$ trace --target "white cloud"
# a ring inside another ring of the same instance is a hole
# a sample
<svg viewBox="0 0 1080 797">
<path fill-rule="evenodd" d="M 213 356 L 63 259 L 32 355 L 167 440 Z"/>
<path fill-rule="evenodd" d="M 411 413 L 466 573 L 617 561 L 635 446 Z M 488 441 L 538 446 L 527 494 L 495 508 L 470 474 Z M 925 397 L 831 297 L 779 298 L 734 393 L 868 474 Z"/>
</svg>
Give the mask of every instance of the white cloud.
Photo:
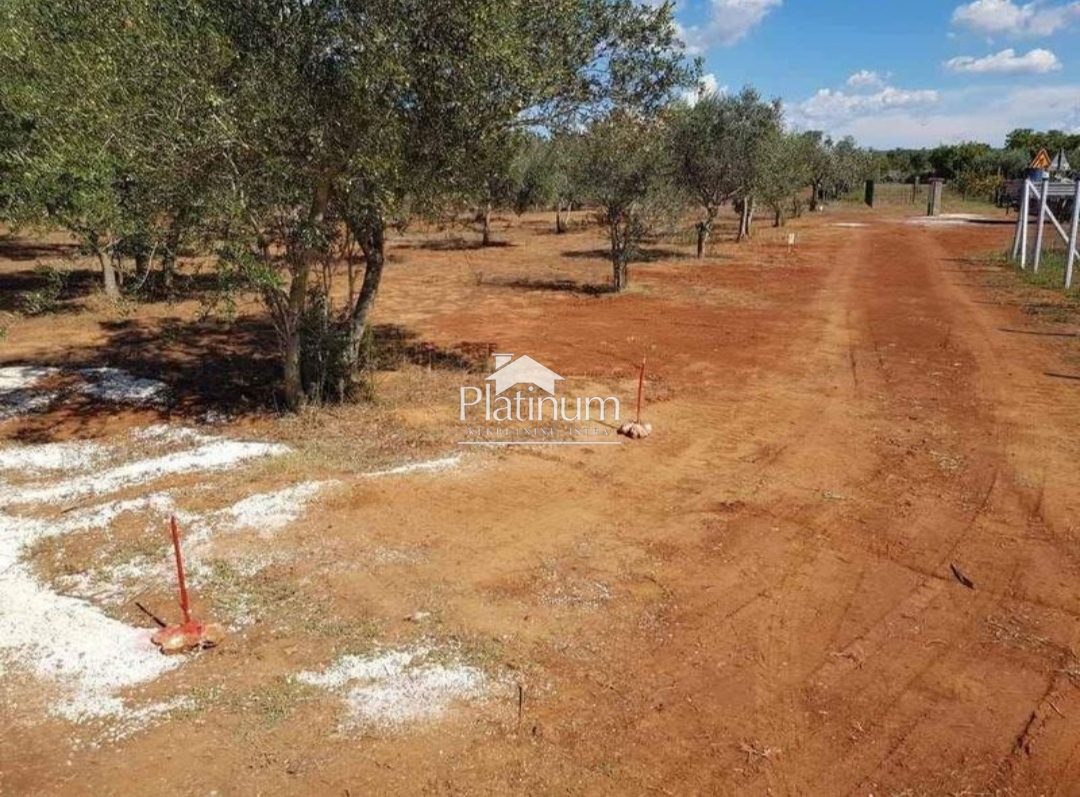
<svg viewBox="0 0 1080 797">
<path fill-rule="evenodd" d="M 877 92 L 866 94 L 853 94 L 821 88 L 814 96 L 788 110 L 793 119 L 812 127 L 829 126 L 858 115 L 883 112 L 892 109 L 932 105 L 939 100 L 939 92 L 932 90 L 907 90 L 886 86 Z"/>
<path fill-rule="evenodd" d="M 697 87 L 693 89 L 685 91 L 683 95 L 686 102 L 690 105 L 695 105 L 701 97 L 707 94 L 726 94 L 728 90 L 727 86 L 721 86 L 714 73 L 708 73 L 703 75 Z"/>
<path fill-rule="evenodd" d="M 1020 5 L 1010 0 L 975 0 L 955 8 L 952 18 L 953 24 L 984 35 L 1049 36 L 1069 26 L 1072 22 L 1080 20 L 1080 0 L 1062 5 L 1050 5 L 1040 0 Z"/>
<path fill-rule="evenodd" d="M 682 30 L 682 37 L 690 53 L 700 53 L 712 46 L 732 46 L 745 37 L 752 29 L 756 27 L 774 10 L 782 6 L 783 0 L 712 0 L 709 20 L 702 26 L 693 26 Z"/>
<path fill-rule="evenodd" d="M 1034 49 L 1023 55 L 1017 55 L 1015 49 L 1009 48 L 998 53 L 979 58 L 968 56 L 959 56 L 945 62 L 946 68 L 956 73 L 985 74 L 1044 74 L 1062 69 L 1062 64 L 1052 51 L 1045 49 Z"/>
<path fill-rule="evenodd" d="M 854 89 L 861 89 L 866 88 L 871 89 L 880 88 L 884 88 L 886 84 L 884 78 L 875 71 L 865 70 L 860 70 L 849 77 L 846 82 L 847 86 Z"/>
<path fill-rule="evenodd" d="M 793 113 L 788 113 L 798 126 L 824 129 L 836 138 L 851 134 L 863 145 L 877 148 L 934 146 L 938 144 L 977 140 L 1001 146 L 1008 131 L 1017 128 L 1080 130 L 1080 84 L 1015 88 L 991 86 L 938 93 L 938 101 L 932 105 L 919 107 L 895 107 L 881 111 L 859 113 L 810 124 Z"/>
</svg>

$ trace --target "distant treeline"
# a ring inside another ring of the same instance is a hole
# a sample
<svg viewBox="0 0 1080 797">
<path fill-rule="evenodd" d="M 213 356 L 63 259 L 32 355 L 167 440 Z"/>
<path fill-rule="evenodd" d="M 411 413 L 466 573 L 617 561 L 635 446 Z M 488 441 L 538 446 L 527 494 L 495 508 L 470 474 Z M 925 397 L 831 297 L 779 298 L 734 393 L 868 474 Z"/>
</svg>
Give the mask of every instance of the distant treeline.
<svg viewBox="0 0 1080 797">
<path fill-rule="evenodd" d="M 1080 164 L 1080 134 L 1072 134 L 1057 130 L 1042 132 L 1024 128 L 1011 131 L 1006 137 L 1003 148 L 996 148 L 989 144 L 975 141 L 951 145 L 943 145 L 930 149 L 907 149 L 901 148 L 874 152 L 875 170 L 880 180 L 888 182 L 910 182 L 937 177 L 953 182 L 963 195 L 993 198 L 1004 181 L 1021 177 L 1040 149 L 1046 149 L 1053 159 L 1062 149 L 1075 170 Z"/>
</svg>

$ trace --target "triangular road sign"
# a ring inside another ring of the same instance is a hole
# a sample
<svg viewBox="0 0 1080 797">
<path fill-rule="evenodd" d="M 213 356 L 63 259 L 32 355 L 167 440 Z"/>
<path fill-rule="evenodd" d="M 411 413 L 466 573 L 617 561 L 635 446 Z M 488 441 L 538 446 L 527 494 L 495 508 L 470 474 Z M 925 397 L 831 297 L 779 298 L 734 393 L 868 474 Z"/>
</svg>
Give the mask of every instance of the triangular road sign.
<svg viewBox="0 0 1080 797">
<path fill-rule="evenodd" d="M 1071 171 L 1071 166 L 1063 149 L 1061 149 L 1053 161 L 1050 167 L 1051 172 L 1062 173 Z"/>
<path fill-rule="evenodd" d="M 1032 169 L 1047 170 L 1051 165 L 1051 159 L 1046 149 L 1040 149 L 1029 167 Z"/>
</svg>

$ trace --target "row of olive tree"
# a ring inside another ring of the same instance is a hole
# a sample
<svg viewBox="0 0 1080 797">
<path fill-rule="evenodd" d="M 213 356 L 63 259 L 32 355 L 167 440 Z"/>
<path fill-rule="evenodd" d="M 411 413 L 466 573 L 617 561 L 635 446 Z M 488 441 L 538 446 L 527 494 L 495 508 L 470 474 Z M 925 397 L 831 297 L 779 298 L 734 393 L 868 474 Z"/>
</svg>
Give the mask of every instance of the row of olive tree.
<svg viewBox="0 0 1080 797">
<path fill-rule="evenodd" d="M 508 154 L 504 168 L 506 192 L 503 203 L 518 210 L 555 206 L 557 231 L 564 230 L 563 211 L 572 202 L 592 207 L 608 234 L 615 291 L 627 286 L 627 266 L 644 237 L 664 226 L 672 227 L 681 216 L 696 208 L 697 255 L 700 259 L 723 206 L 731 205 L 739 215 L 738 241 L 751 236 L 755 208 L 760 202 L 771 211 L 774 225 L 782 226 L 790 214 L 799 215 L 807 198 L 812 209 L 853 189 L 871 173 L 872 159 L 849 138 L 836 143 L 820 132 L 786 132 L 779 101 L 765 102 L 753 88 L 747 88 L 738 94 L 706 93 L 693 103 L 676 102 L 652 117 L 617 109 L 574 133 L 553 137 L 531 136 L 522 141 L 516 157 Z"/>
<path fill-rule="evenodd" d="M 16 224 L 56 224 L 71 230 L 101 265 L 104 290 L 115 296 L 123 279 L 157 280 L 168 289 L 178 253 L 187 246 L 218 253 L 224 276 L 261 294 L 277 332 L 281 352 L 283 397 L 289 407 L 348 395 L 384 268 L 387 227 L 395 220 L 478 195 L 486 211 L 503 197 L 506 159 L 525 130 L 574 131 L 613 109 L 652 119 L 678 89 L 692 83 L 697 67 L 683 59 L 669 5 L 644 5 L 631 0 L 364 0 L 131 0 L 9 0 L 0 9 L 0 172 L 5 178 L 3 215 Z M 330 285 L 340 263 L 346 264 L 348 286 L 344 302 Z M 566 192 L 553 185 L 544 189 L 565 203 Z"/>
</svg>

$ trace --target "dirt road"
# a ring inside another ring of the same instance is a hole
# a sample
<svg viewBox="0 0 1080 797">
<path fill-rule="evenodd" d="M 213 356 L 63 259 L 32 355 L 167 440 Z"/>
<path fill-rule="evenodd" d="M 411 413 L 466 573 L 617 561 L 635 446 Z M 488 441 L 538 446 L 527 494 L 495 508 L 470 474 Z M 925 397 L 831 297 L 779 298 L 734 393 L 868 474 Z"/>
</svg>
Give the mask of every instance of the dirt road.
<svg viewBox="0 0 1080 797">
<path fill-rule="evenodd" d="M 348 499 L 324 510 L 291 540 L 301 558 L 293 577 L 355 617 L 391 618 L 390 634 L 416 634 L 402 619 L 418 607 L 438 607 L 439 632 L 483 641 L 505 687 L 487 708 L 465 707 L 439 723 L 398 732 L 340 735 L 329 707 L 309 702 L 273 725 L 253 727 L 238 708 L 178 719 L 104 750 L 54 753 L 45 730 L 20 732 L 18 743 L 38 751 L 5 793 L 377 794 L 1079 795 L 1080 616 L 1080 438 L 1074 430 L 1079 406 L 1074 331 L 1021 312 L 1001 273 L 974 256 L 1003 249 L 1010 230 L 1000 225 L 931 226 L 857 216 L 862 227 L 808 226 L 793 253 L 777 243 L 760 243 L 752 258 L 700 266 L 686 260 L 639 267 L 632 277 L 643 290 L 619 300 L 556 290 L 480 286 L 460 305 L 434 309 L 415 320 L 419 333 L 439 343 L 495 340 L 504 351 L 527 352 L 571 378 L 630 390 L 632 353 L 646 347 L 655 369 L 652 439 L 617 449 L 543 449 L 476 456 L 463 474 L 358 483 Z M 212 674 L 255 663 L 277 678 L 296 665 L 271 636 L 251 638 L 247 651 L 196 662 Z M 367 574 L 341 567 L 366 544 L 424 550 L 423 559 Z M 391 318 L 433 273 L 420 268 L 392 273 L 383 312 Z M 423 410 L 432 424 L 452 424 L 445 403 Z M 363 528 L 364 540 L 325 528 Z"/>
<path fill-rule="evenodd" d="M 513 482 L 514 526 L 565 536 L 608 564 L 620 560 L 627 591 L 639 597 L 641 614 L 626 610 L 616 633 L 606 615 L 574 629 L 569 668 L 563 650 L 547 659 L 563 686 L 538 709 L 550 740 L 585 790 L 644 793 L 821 794 L 1069 793 L 1077 779 L 1075 715 L 1080 709 L 1076 686 L 1077 546 L 1077 440 L 1068 420 L 1078 407 L 1075 382 L 1049 376 L 1058 353 L 1014 309 L 991 306 L 971 254 L 1000 250 L 1009 228 L 928 227 L 885 221 L 868 227 L 818 229 L 802 266 L 768 271 L 764 315 L 745 325 L 730 308 L 644 308 L 629 329 L 655 345 L 680 398 L 658 411 L 659 438 L 614 460 L 556 460 L 535 489 Z M 518 323 L 522 344 L 543 339 L 563 358 L 593 330 L 608 328 L 591 307 L 581 319 L 565 313 L 554 330 Z M 597 578 L 588 555 L 563 564 Z M 590 477 L 584 490 L 573 465 Z M 490 756 L 485 744 L 471 755 Z"/>
</svg>

